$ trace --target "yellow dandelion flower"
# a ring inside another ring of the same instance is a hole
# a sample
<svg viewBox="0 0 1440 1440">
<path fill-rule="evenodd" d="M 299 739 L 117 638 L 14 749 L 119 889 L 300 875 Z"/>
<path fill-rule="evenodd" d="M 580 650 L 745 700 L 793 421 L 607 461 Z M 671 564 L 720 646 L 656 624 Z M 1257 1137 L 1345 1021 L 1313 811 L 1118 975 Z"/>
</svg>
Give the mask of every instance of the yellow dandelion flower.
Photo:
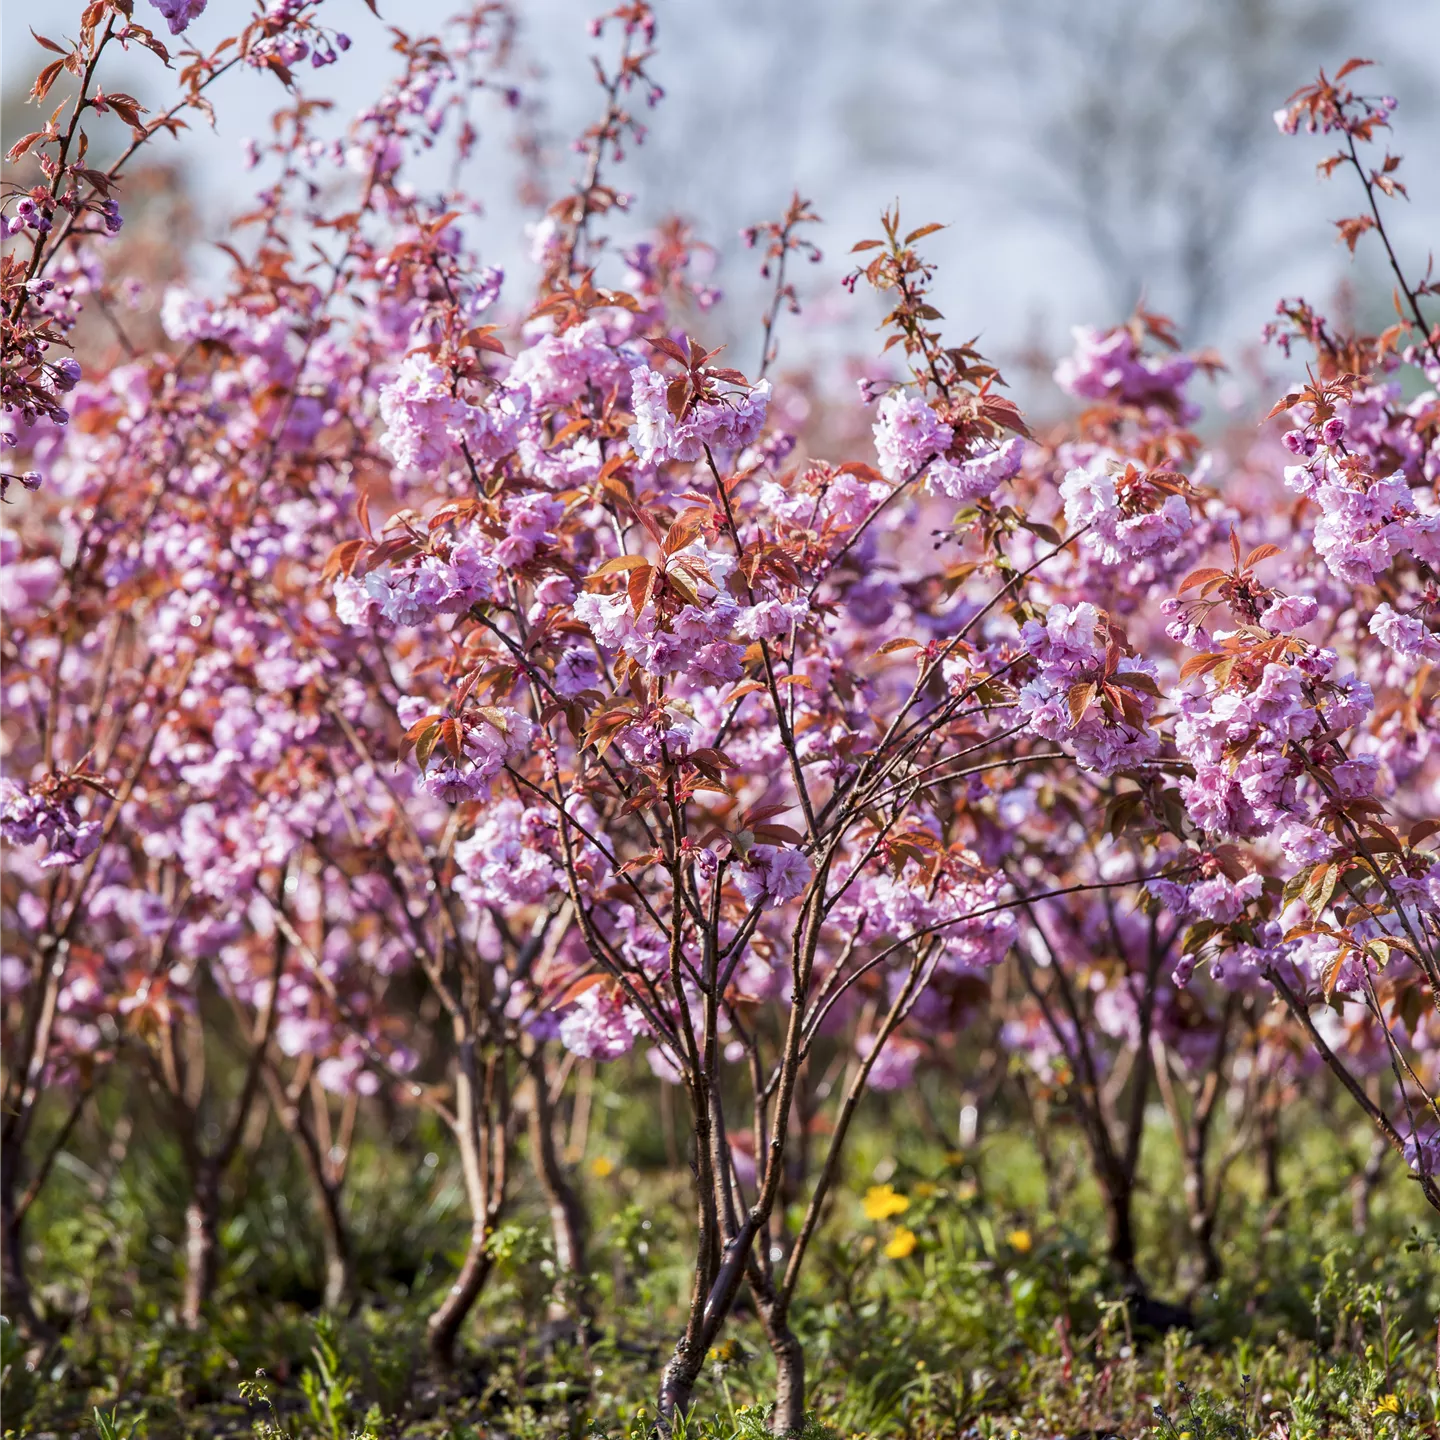
<svg viewBox="0 0 1440 1440">
<path fill-rule="evenodd" d="M 902 1214 L 909 1208 L 910 1202 L 907 1197 L 896 1192 L 893 1186 L 888 1184 L 872 1186 L 867 1190 L 863 1202 L 863 1208 L 866 1218 L 873 1221 L 881 1221 Z"/>
<path fill-rule="evenodd" d="M 886 1257 L 892 1259 L 903 1259 L 912 1254 L 918 1243 L 916 1234 L 911 1230 L 903 1226 L 898 1228 L 883 1250 Z"/>
<path fill-rule="evenodd" d="M 1022 1254 L 1026 1254 L 1032 1249 L 1033 1241 L 1031 1234 L 1028 1230 L 1023 1228 L 1010 1231 L 1006 1237 L 1007 1244 L 1016 1251 Z"/>
<path fill-rule="evenodd" d="M 613 1173 L 615 1164 L 607 1157 L 602 1155 L 597 1157 L 591 1162 L 590 1169 L 591 1173 L 595 1178 L 604 1179 Z"/>
</svg>

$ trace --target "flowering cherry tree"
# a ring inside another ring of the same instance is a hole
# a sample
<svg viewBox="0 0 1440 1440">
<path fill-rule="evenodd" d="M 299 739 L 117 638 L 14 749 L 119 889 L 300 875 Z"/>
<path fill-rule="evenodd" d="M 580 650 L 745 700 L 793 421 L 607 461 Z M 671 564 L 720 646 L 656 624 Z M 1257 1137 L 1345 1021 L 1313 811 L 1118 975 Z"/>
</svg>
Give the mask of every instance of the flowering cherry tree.
<svg viewBox="0 0 1440 1440">
<path fill-rule="evenodd" d="M 1156 756 L 1154 672 L 1091 602 L 1052 605 L 1041 621 L 1004 543 L 1020 525 L 996 493 L 1021 470 L 1023 423 L 975 352 L 941 344 L 925 294 L 929 271 L 892 215 L 863 278 L 895 298 L 888 321 L 911 362 L 911 378 L 879 401 L 875 431 L 879 464 L 781 466 L 794 440 L 765 431 L 771 387 L 723 366 L 691 338 L 645 334 L 657 297 L 598 288 L 589 270 L 556 285 L 533 313 L 534 340 L 507 366 L 475 331 L 410 353 L 378 398 L 386 449 L 404 469 L 450 466 L 451 492 L 424 521 L 411 509 L 332 556 L 337 615 L 360 630 L 393 626 L 451 636 L 441 692 L 397 701 L 423 789 L 463 818 L 455 857 L 471 884 L 460 891 L 538 937 L 548 965 L 568 966 L 569 983 L 550 999 L 561 1042 L 580 1057 L 615 1060 L 644 1040 L 656 1070 L 683 1085 L 690 1107 L 697 1186 L 693 1307 L 660 1391 L 662 1416 L 687 1407 L 697 1374 L 743 1283 L 752 1287 L 780 1367 L 776 1425 L 792 1429 L 803 1416 L 803 1365 L 787 1310 L 858 1099 L 895 1033 L 931 988 L 974 978 L 1009 952 L 1022 903 L 1137 884 L 1133 866 L 1077 882 L 1067 874 L 1020 900 L 995 848 L 994 795 L 1041 765 L 1109 774 Z M 793 1245 L 772 1234 L 799 1075 L 815 1041 L 879 983 L 855 1069 Z M 1108 475 L 1092 483 L 1090 509 L 1070 537 L 1094 533 L 1112 564 L 1190 528 L 1187 481 L 1130 467 L 1123 512 Z M 955 585 L 906 545 L 925 492 L 972 502 L 979 542 Z M 457 335 L 464 277 L 440 285 L 438 332 Z M 748 1083 L 748 1165 L 737 1164 L 734 1082 Z M 894 1085 L 903 1073 L 903 1039 L 880 1072 Z M 1070 548 L 1054 531 L 1032 574 Z M 952 782 L 983 772 L 993 780 L 962 796 Z M 1054 718 L 1018 724 L 1022 703 Z M 589 206 L 558 206 L 578 227 Z M 562 223 L 551 243 L 575 253 Z M 1094 712 L 1071 697 L 1089 684 Z M 988 857 L 971 845 L 988 829 Z"/>
<path fill-rule="evenodd" d="M 1412 1170 L 1429 1203 L 1439 1206 L 1434 1028 L 1440 971 L 1437 961 L 1436 863 L 1422 843 L 1439 830 L 1432 751 L 1435 701 L 1427 665 L 1433 658 L 1437 515 L 1435 485 L 1440 466 L 1435 385 L 1440 379 L 1440 329 L 1427 324 L 1420 302 L 1435 286 L 1407 280 L 1384 226 L 1380 199 L 1403 191 L 1394 154 L 1367 169 L 1359 147 L 1374 142 L 1396 106 L 1393 98 L 1360 96 L 1343 83 L 1366 62 L 1353 61 L 1298 92 L 1275 119 L 1286 134 L 1304 128 L 1338 137 L 1339 150 L 1319 163 L 1323 175 L 1345 166 L 1357 175 L 1370 209 L 1336 224 L 1349 249 L 1373 229 L 1394 271 L 1397 322 L 1379 336 L 1342 335 L 1304 302 L 1284 302 L 1271 334 L 1287 355 L 1300 344 L 1314 347 L 1307 379 L 1271 411 L 1289 417 L 1283 485 L 1298 496 L 1299 533 L 1283 547 L 1267 540 L 1245 556 L 1232 538 L 1230 563 L 1198 568 L 1184 580 L 1175 622 L 1196 654 L 1186 661 L 1176 744 L 1195 772 L 1181 787 L 1192 823 L 1225 844 L 1248 841 L 1233 891 L 1209 881 L 1171 898 L 1197 922 L 1189 944 L 1236 984 L 1256 975 L 1274 988 L 1319 1055 Z M 1365 1053 L 1385 1056 L 1394 1089 L 1381 1104 L 1355 1079 Z M 1331 1016 L 1318 1024 L 1310 1013 L 1317 1001 L 1329 1002 L 1352 1023 L 1337 1035 Z M 1406 403 L 1399 376 L 1407 366 L 1431 387 Z M 1256 567 L 1273 556 L 1285 569 L 1278 582 L 1261 580 Z"/>
<path fill-rule="evenodd" d="M 801 389 L 777 369 L 799 261 L 820 259 L 806 202 L 748 232 L 773 283 L 751 374 L 707 339 L 716 297 L 679 222 L 627 248 L 600 233 L 629 203 L 612 176 L 653 103 L 654 14 L 635 0 L 596 21 L 601 118 L 581 137 L 581 175 L 533 227 L 534 296 L 485 262 L 474 197 L 414 182 L 416 156 L 477 143 L 469 107 L 487 91 L 520 116 L 507 11 L 481 3 L 437 36 L 396 35 L 397 79 L 334 137 L 295 77 L 348 49 L 317 3 L 276 0 L 212 55 L 183 55 L 178 103 L 152 120 L 97 79 L 111 45 L 170 53 L 124 0 L 97 0 L 35 85 L 40 100 L 66 69 L 79 86 L 54 118 L 11 151 L 40 177 L 5 192 L 5 444 L 21 488 L 4 538 L 5 659 L 4 1282 L 31 1323 L 20 1228 L 103 1063 L 133 1065 L 176 1130 L 189 1177 L 182 1318 L 200 1325 L 214 1284 L 224 1191 L 255 1125 L 276 1116 L 311 1178 L 332 1305 L 350 1290 L 344 1174 L 363 1099 L 379 1090 L 437 1113 L 453 1134 L 471 1222 L 467 1254 L 429 1321 L 433 1357 L 446 1366 L 489 1273 L 523 1149 L 550 1211 L 565 1304 L 586 1320 L 586 1219 L 555 1135 L 555 1112 L 580 1064 L 641 1066 L 683 1095 L 692 1172 L 690 1305 L 657 1387 L 662 1426 L 689 1410 L 704 1359 L 748 1287 L 777 1364 L 776 1433 L 805 1423 L 805 1355 L 790 1323 L 807 1254 L 833 1202 L 849 1130 L 868 1091 L 900 1092 L 979 1016 L 1033 1074 L 1068 1084 L 1105 1202 L 1116 1278 L 1139 1300 L 1132 1215 L 1147 1105 L 1158 1090 L 1179 1133 L 1202 1277 L 1213 1280 L 1224 1174 L 1302 1051 L 1354 1097 L 1437 1209 L 1440 941 L 1435 663 L 1440 656 L 1440 330 L 1424 318 L 1434 285 L 1406 279 L 1382 222 L 1398 161 L 1361 159 L 1395 108 L 1322 77 L 1279 113 L 1281 127 L 1335 134 L 1371 209 L 1340 227 L 1351 250 L 1372 229 L 1396 271 L 1398 321 L 1380 336 L 1349 335 L 1298 300 L 1271 327 L 1280 355 L 1312 358 L 1257 439 L 1206 448 L 1193 390 L 1220 360 L 1187 353 L 1159 315 L 1080 333 L 1054 376 L 1080 413 L 1037 435 L 975 346 L 945 339 L 919 228 L 889 212 L 846 283 L 883 303 L 884 357 L 861 386 L 871 434 L 851 459 L 805 428 Z M 107 258 L 134 153 L 240 63 L 270 70 L 287 93 L 258 161 L 276 172 L 238 227 L 220 294 L 171 285 L 159 305 L 165 343 L 135 347 Z M 88 110 L 119 114 L 134 140 L 104 171 L 86 164 Z M 86 303 L 110 316 L 120 343 L 76 361 Z M 45 1090 L 68 1097 L 60 1138 L 36 1145 L 33 1120 Z M 1211 1120 L 1226 1094 L 1241 1122 L 1216 1157 Z M 205 5 L 157 5 L 176 36 Z M 243 1058 L 236 1072 L 212 1063 L 216 1035 Z"/>
<path fill-rule="evenodd" d="M 151 408 L 158 369 L 142 363 L 113 368 L 82 388 L 82 366 L 67 350 L 86 301 L 113 302 L 120 277 L 106 277 L 95 246 L 118 234 L 123 222 L 115 193 L 136 153 L 155 133 L 179 130 L 185 113 L 205 109 L 211 83 L 237 64 L 285 71 L 285 47 L 324 41 L 309 5 L 290 6 L 259 16 L 215 55 L 189 57 L 177 102 L 150 120 L 135 100 L 98 83 L 108 52 L 140 46 L 169 65 L 168 49 L 126 4 L 85 6 L 74 42 L 39 41 L 49 55 L 30 96 L 42 105 L 63 73 L 75 84 L 42 128 L 19 139 L 7 158 L 37 167 L 37 184 L 6 181 L 6 247 L 0 266 L 4 361 L 2 447 L 31 457 L 29 467 L 0 476 L 34 490 L 63 437 L 92 437 L 64 457 L 71 479 L 59 508 L 28 515 L 29 536 L 5 530 L 7 714 L 15 720 L 8 757 L 4 793 L 4 837 L 13 846 L 7 878 L 6 1063 L 3 1145 L 6 1287 L 22 1320 L 31 1315 L 21 1262 L 23 1217 L 91 1088 L 96 1066 L 112 1057 L 120 1023 L 146 1034 L 154 1021 L 163 1031 L 186 1008 L 189 965 L 174 958 L 219 939 L 208 917 L 185 911 L 179 872 L 165 879 L 157 868 L 176 846 L 160 838 L 189 812 L 192 828 L 203 814 L 163 788 L 183 761 L 173 718 L 192 692 L 200 636 L 214 618 L 188 613 L 195 583 L 164 595 L 187 541 L 182 522 L 165 513 L 152 530 L 170 473 L 185 462 L 170 403 Z M 42 1157 L 22 1195 L 24 1158 L 40 1096 L 58 1083 L 74 1089 L 71 1119 Z M 131 131 L 131 141 L 108 165 L 91 159 L 86 126 L 93 114 L 115 114 Z M 233 1155 L 254 1088 L 249 1082 L 221 1156 Z M 193 529 L 189 565 L 200 566 L 215 542 Z M 133 469 L 101 474 L 107 461 L 128 448 Z M 187 1088 L 172 1065 L 173 1096 Z M 133 602 L 151 624 L 125 613 Z"/>
</svg>

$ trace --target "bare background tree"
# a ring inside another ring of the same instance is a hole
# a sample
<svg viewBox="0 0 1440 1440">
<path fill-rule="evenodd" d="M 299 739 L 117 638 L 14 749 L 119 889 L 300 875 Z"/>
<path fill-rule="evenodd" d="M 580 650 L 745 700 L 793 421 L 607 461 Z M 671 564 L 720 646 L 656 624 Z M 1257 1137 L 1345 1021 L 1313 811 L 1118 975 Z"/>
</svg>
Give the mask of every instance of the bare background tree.
<svg viewBox="0 0 1440 1440">
<path fill-rule="evenodd" d="M 1231 302 L 1220 281 L 1232 276 L 1259 179 L 1265 134 L 1254 112 L 1287 95 L 1301 77 L 1351 44 L 1355 8 L 1337 0 L 1206 0 L 1172 5 L 1129 0 L 1082 8 L 1049 0 L 1011 0 L 993 8 L 1007 73 L 1017 77 L 1033 66 L 1047 81 L 1036 88 L 1043 101 L 1014 145 L 1016 162 L 1033 172 L 1038 186 L 1028 197 L 1041 218 L 1075 232 L 1103 278 L 1109 310 L 1116 316 L 1131 309 L 1143 293 L 1172 314 L 1189 340 L 1208 339 Z"/>
<path fill-rule="evenodd" d="M 1174 316 L 1187 343 L 1252 342 L 1268 311 L 1282 262 L 1293 275 L 1299 246 L 1325 286 L 1345 271 L 1348 256 L 1325 245 L 1325 196 L 1304 161 L 1265 166 L 1270 147 L 1284 144 L 1267 117 L 1318 65 L 1339 63 L 1367 38 L 1385 86 L 1401 96 L 1417 177 L 1429 156 L 1440 169 L 1440 138 L 1434 134 L 1436 73 L 1413 48 L 1374 43 L 1417 18 L 1413 7 L 1334 0 L 917 0 L 898 7 L 883 0 L 737 0 L 723 11 L 673 6 L 663 64 L 683 75 L 630 171 L 642 217 L 647 190 L 678 197 L 701 232 L 720 247 L 722 278 L 742 316 L 756 305 L 736 234 L 737 222 L 778 213 L 796 182 L 825 218 L 834 261 L 895 190 L 913 218 L 951 224 L 934 243 L 942 258 L 939 301 L 962 327 L 1015 335 L 1035 316 L 1052 347 L 1066 344 L 1063 325 L 1121 319 L 1140 298 Z M 1440 194 L 1416 192 L 1407 232 L 1419 255 L 1440 214 Z M 1440 9 L 1426 19 L 1440 47 Z M 712 185 L 717 166 L 727 173 L 724 187 Z M 690 83 L 701 66 L 710 83 Z"/>
</svg>

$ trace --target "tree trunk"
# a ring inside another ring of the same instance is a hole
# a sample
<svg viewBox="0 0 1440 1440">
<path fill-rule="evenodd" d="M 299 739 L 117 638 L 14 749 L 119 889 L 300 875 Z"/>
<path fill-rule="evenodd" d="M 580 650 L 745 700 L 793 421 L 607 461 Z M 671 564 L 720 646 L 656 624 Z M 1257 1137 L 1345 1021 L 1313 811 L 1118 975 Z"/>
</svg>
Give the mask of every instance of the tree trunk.
<svg viewBox="0 0 1440 1440">
<path fill-rule="evenodd" d="M 1109 1261 L 1119 1276 L 1123 1290 L 1128 1294 L 1144 1296 L 1147 1291 L 1136 1266 L 1136 1245 L 1133 1225 L 1132 1202 L 1132 1189 L 1117 1177 L 1101 1185 L 1106 1208 L 1108 1246 L 1107 1250 Z"/>
<path fill-rule="evenodd" d="M 692 1089 L 691 1096 L 695 1158 L 691 1165 L 696 1181 L 696 1261 L 686 1327 L 662 1375 L 657 1404 L 659 1433 L 669 1435 L 676 1417 L 687 1415 L 692 1404 L 694 1386 L 708 1348 L 703 1338 L 705 1306 L 718 1263 L 714 1251 L 718 1231 L 714 1210 L 714 1193 L 708 1173 L 709 1115 L 706 1103 L 697 1099 Z"/>
<path fill-rule="evenodd" d="M 505 1155 L 505 1126 L 491 1127 L 490 1116 L 492 1071 L 483 1084 L 477 1083 L 473 1038 L 463 1039 L 456 1074 L 456 1134 L 472 1221 L 470 1244 L 458 1277 L 430 1318 L 427 1327 L 431 1360 L 444 1372 L 454 1367 L 456 1347 L 461 1328 L 484 1288 L 494 1262 L 488 1243 L 501 1210 L 505 1187 Z"/>
<path fill-rule="evenodd" d="M 337 1181 L 326 1174 L 325 1162 L 314 1137 L 296 1110 L 293 1126 L 289 1124 L 285 1113 L 281 1112 L 281 1119 L 296 1141 L 311 1187 L 321 1231 L 323 1268 L 323 1306 L 328 1311 L 338 1312 L 347 1309 L 352 1292 L 352 1264 L 348 1231 L 341 1202 L 343 1175 Z"/>
<path fill-rule="evenodd" d="M 752 1274 L 751 1286 L 760 1318 L 776 1364 L 776 1400 L 769 1420 L 772 1435 L 783 1436 L 802 1432 L 805 1422 L 805 1365 L 803 1348 L 788 1323 L 788 1306 L 781 1303 L 772 1284 L 760 1281 Z"/>
<path fill-rule="evenodd" d="M 1264 1196 L 1267 1204 L 1275 1205 L 1281 1200 L 1283 1193 L 1280 1175 L 1281 1137 L 1277 1103 L 1266 1103 L 1262 1112 L 1261 1139 L 1265 1185 Z"/>
<path fill-rule="evenodd" d="M 427 1327 L 430 1355 L 440 1369 L 448 1371 L 454 1368 L 456 1348 L 460 1330 L 484 1287 L 494 1260 L 488 1247 L 490 1233 L 482 1209 L 472 1228 L 470 1245 L 458 1277 L 443 1301 L 431 1316 Z"/>
<path fill-rule="evenodd" d="M 25 1265 L 23 1223 L 19 1200 L 26 1139 L 39 1099 L 68 949 L 58 950 L 54 935 L 42 935 L 32 966 L 19 1042 L 9 1045 L 3 1100 L 3 1121 L 0 1125 L 0 1249 L 0 1297 L 5 1313 L 21 1331 L 34 1336 L 47 1330 L 35 1313 Z"/>
<path fill-rule="evenodd" d="M 1219 1186 L 1212 1187 L 1210 1182 L 1209 1153 L 1212 1109 L 1203 1095 L 1192 1108 L 1190 1131 L 1185 1144 L 1186 1172 L 1184 1186 L 1189 1216 L 1189 1226 L 1200 1261 L 1200 1276 L 1194 1292 L 1213 1285 L 1221 1279 L 1223 1271 L 1221 1259 L 1215 1245 L 1215 1234 L 1223 1191 Z M 1214 1083 L 1219 1075 L 1218 1068 L 1206 1083 Z"/>
<path fill-rule="evenodd" d="M 3 1290 L 3 1307 L 5 1315 L 14 1323 L 21 1334 L 28 1338 L 42 1331 L 43 1327 L 34 1309 L 25 1263 L 23 1228 L 23 1216 L 18 1212 L 16 1194 L 20 1178 L 17 1165 L 18 1156 L 8 1150 L 0 1166 L 0 1224 L 3 1228 L 3 1249 L 0 1253 L 0 1286 Z"/>
<path fill-rule="evenodd" d="M 663 1373 L 658 1402 L 660 1432 L 669 1435 L 676 1417 L 687 1415 L 691 1407 L 694 1388 L 703 1360 L 703 1353 L 694 1354 L 687 1336 L 681 1338 Z"/>
<path fill-rule="evenodd" d="M 187 1328 L 194 1330 L 200 1327 L 203 1311 L 212 1294 L 218 1270 L 218 1177 L 211 1166 L 206 1165 L 194 1176 L 191 1197 L 186 1209 L 185 1258 L 185 1275 L 181 1319 Z"/>
<path fill-rule="evenodd" d="M 343 1160 L 335 1173 L 331 1171 L 314 1126 L 303 1113 L 301 1097 L 288 1091 L 275 1071 L 267 1066 L 263 1074 L 271 1109 L 296 1147 L 309 1182 L 321 1233 L 323 1275 L 322 1304 L 327 1311 L 338 1312 L 347 1309 L 353 1290 L 351 1248 L 341 1199 L 345 1173 Z"/>
<path fill-rule="evenodd" d="M 768 1334 L 777 1369 L 776 1400 L 770 1423 L 771 1434 L 779 1436 L 801 1433 L 805 1423 L 805 1369 L 803 1348 L 794 1333 L 782 1322 L 782 1329 L 778 1334 Z"/>
<path fill-rule="evenodd" d="M 1218 1282 L 1223 1277 L 1223 1265 L 1215 1245 L 1216 1214 L 1210 1210 L 1193 1218 L 1191 1227 L 1202 1263 L 1201 1274 L 1201 1285 L 1210 1286 Z"/>
<path fill-rule="evenodd" d="M 538 1051 L 532 1063 L 532 1102 L 528 1118 L 528 1134 L 532 1164 L 547 1201 L 558 1269 L 565 1294 L 551 1298 L 550 1320 L 566 1320 L 571 1312 L 570 1299 L 582 1325 L 587 1324 L 592 1317 L 584 1210 L 561 1162 L 555 1140 L 555 1117 L 550 1098 L 542 1051 Z"/>
<path fill-rule="evenodd" d="M 338 1188 L 321 1181 L 318 1198 L 322 1232 L 323 1257 L 325 1270 L 323 1304 L 327 1311 L 340 1312 L 348 1309 L 352 1292 L 352 1270 L 349 1241 L 342 1214 Z"/>
<path fill-rule="evenodd" d="M 731 1310 L 754 1236 L 751 1224 L 724 1249 L 717 1213 L 718 1184 L 710 1166 L 711 1118 L 708 1098 L 691 1089 L 694 1159 L 692 1163 L 696 1182 L 696 1260 L 686 1327 L 663 1373 L 658 1399 L 658 1430 L 669 1435 L 676 1417 L 689 1414 L 694 1388 L 712 1338 Z"/>
</svg>

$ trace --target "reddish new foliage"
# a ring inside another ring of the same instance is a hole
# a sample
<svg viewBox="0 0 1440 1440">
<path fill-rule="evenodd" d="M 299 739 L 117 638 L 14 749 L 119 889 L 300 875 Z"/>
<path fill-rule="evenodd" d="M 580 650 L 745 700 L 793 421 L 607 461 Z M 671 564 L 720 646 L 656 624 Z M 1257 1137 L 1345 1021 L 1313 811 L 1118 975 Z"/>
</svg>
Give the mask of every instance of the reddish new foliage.
<svg viewBox="0 0 1440 1440">
<path fill-rule="evenodd" d="M 1397 322 L 1380 336 L 1349 335 L 1299 300 L 1271 328 L 1297 383 L 1245 443 L 1203 444 L 1193 383 L 1220 361 L 1184 352 L 1161 316 L 1082 333 L 1055 378 L 1082 407 L 1067 426 L 1032 435 L 992 364 L 944 336 L 919 229 L 888 213 L 848 283 L 880 293 L 891 379 L 866 384 L 875 444 L 841 455 L 803 421 L 805 384 L 775 367 L 815 216 L 804 201 L 748 233 L 774 283 L 753 375 L 710 346 L 693 237 L 679 224 L 621 254 L 595 228 L 625 201 L 609 175 L 660 93 L 648 73 L 656 22 L 642 0 L 597 21 L 617 57 L 597 65 L 605 112 L 582 138 L 582 177 L 534 230 L 541 289 L 526 297 L 481 259 L 470 196 L 421 194 L 406 177 L 419 152 L 475 144 L 463 101 L 485 88 L 513 105 L 507 12 L 485 3 L 437 37 L 396 36 L 397 77 L 336 142 L 319 139 L 296 73 L 348 49 L 316 0 L 274 3 L 213 54 L 170 55 L 121 0 L 95 0 L 35 84 L 37 100 L 68 70 L 71 96 L 13 150 L 3 277 L 7 478 L 20 480 L 5 537 L 5 1283 L 24 1300 L 19 1228 L 54 1155 L 31 1153 L 40 1092 L 63 1087 L 79 1113 L 104 1062 L 135 1066 L 171 1115 L 192 1176 L 186 1317 L 198 1322 L 214 1273 L 221 1190 L 256 1105 L 269 1102 L 302 1149 L 324 1219 L 334 1299 L 347 1285 L 342 1161 L 361 1098 L 385 1086 L 453 1128 L 474 1220 L 470 1255 L 431 1325 L 443 1361 L 485 1280 L 523 1123 L 582 1310 L 585 1227 L 548 1118 L 579 1062 L 637 1060 L 684 1094 L 695 1177 L 693 1305 L 659 1387 L 662 1418 L 686 1408 L 704 1356 L 748 1286 L 778 1358 L 777 1430 L 804 1419 L 803 1355 L 788 1322 L 797 1281 L 860 1096 L 951 1065 L 952 1037 L 974 1029 L 1046 1082 L 1070 1082 L 1111 1218 L 1112 1259 L 1137 1289 L 1129 1211 L 1151 1086 L 1202 1141 L 1222 1081 L 1250 1127 L 1272 1121 L 1286 1085 L 1328 1066 L 1440 1209 L 1440 863 L 1440 713 L 1440 332 L 1390 247 L 1380 203 L 1398 189 L 1395 157 L 1366 161 L 1395 104 L 1344 89 L 1357 62 L 1297 93 L 1278 123 L 1335 134 L 1370 208 L 1340 228 L 1351 249 L 1371 229 L 1395 268 Z M 162 342 L 126 338 L 127 280 L 112 260 L 134 158 L 150 135 L 206 108 L 209 85 L 234 64 L 269 68 L 285 91 L 270 151 L 280 174 L 237 227 L 223 291 L 164 290 Z M 179 69 L 180 99 L 155 120 L 102 86 L 110 49 L 140 45 Z M 201 1037 L 221 1013 L 248 1056 L 238 1092 L 206 1074 Z M 108 107 L 135 137 L 103 170 L 87 157 L 86 117 Z M 1191 1219 L 1210 1270 L 1216 1203 L 1201 1144 Z M 447 1020 L 438 1036 L 413 1002 L 424 985 Z M 160 5 L 177 35 L 204 3 Z M 842 1055 L 843 1085 L 814 1060 Z"/>
</svg>

